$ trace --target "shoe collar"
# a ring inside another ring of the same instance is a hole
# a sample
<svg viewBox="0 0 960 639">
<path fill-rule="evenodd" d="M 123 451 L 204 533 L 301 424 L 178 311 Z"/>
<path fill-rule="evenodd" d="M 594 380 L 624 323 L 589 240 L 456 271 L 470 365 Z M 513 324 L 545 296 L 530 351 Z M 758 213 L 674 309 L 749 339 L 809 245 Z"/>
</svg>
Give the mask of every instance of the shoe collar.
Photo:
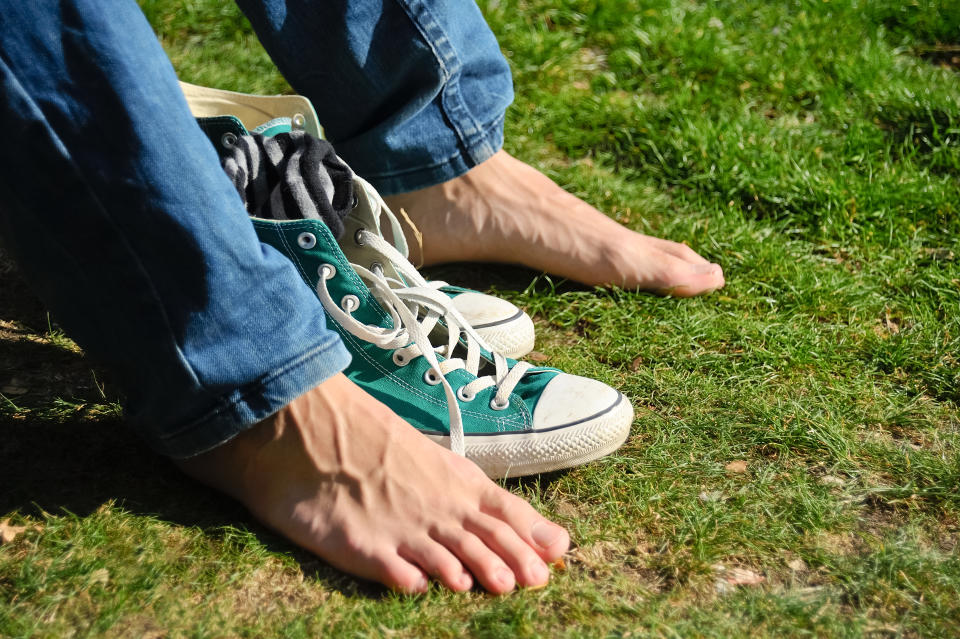
<svg viewBox="0 0 960 639">
<path fill-rule="evenodd" d="M 297 95 L 285 95 L 261 96 L 205 87 L 184 82 L 180 82 L 181 89 L 195 118 L 206 118 L 226 116 L 233 116 L 241 122 L 247 131 L 253 131 L 258 127 L 279 118 L 289 118 L 294 129 L 302 129 L 318 138 L 324 138 L 324 132 L 311 102 L 305 97 Z"/>
</svg>

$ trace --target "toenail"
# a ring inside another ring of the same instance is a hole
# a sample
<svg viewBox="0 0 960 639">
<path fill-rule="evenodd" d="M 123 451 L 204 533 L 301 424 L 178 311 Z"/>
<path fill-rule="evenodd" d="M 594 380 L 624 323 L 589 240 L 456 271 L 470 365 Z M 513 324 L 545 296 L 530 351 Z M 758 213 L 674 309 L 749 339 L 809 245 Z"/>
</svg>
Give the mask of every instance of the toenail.
<svg viewBox="0 0 960 639">
<path fill-rule="evenodd" d="M 531 531 L 534 542 L 542 549 L 547 549 L 558 541 L 562 535 L 562 529 L 544 522 L 537 522 L 533 527 Z"/>
<path fill-rule="evenodd" d="M 414 587 L 414 592 L 423 592 L 427 590 L 428 584 L 428 580 L 425 575 L 421 575 L 417 581 Z"/>
<path fill-rule="evenodd" d="M 533 560 L 529 566 L 529 574 L 533 582 L 533 585 L 539 585 L 545 583 L 549 577 L 549 571 L 545 564 L 539 560 Z"/>
<path fill-rule="evenodd" d="M 459 586 L 465 590 L 471 588 L 472 584 L 472 578 L 469 573 L 465 572 L 460 576 L 459 582 Z"/>
<path fill-rule="evenodd" d="M 511 570 L 505 567 L 502 567 L 497 570 L 496 575 L 496 580 L 503 585 L 511 589 L 514 584 L 514 576 Z"/>
</svg>

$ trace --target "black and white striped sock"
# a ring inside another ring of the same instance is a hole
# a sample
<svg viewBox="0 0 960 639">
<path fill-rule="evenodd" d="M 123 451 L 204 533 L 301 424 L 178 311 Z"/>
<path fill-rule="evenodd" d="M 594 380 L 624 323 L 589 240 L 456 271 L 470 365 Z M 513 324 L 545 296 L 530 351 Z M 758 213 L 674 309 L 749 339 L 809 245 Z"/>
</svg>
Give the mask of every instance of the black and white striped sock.
<svg viewBox="0 0 960 639">
<path fill-rule="evenodd" d="M 238 138 L 232 149 L 221 161 L 223 168 L 235 186 L 251 216 L 270 219 L 322 219 L 330 229 L 335 238 L 339 238 L 344 229 L 342 220 L 353 207 L 353 172 L 337 155 L 329 142 L 314 137 L 303 131 L 292 131 L 268 137 L 258 134 L 245 135 Z"/>
</svg>

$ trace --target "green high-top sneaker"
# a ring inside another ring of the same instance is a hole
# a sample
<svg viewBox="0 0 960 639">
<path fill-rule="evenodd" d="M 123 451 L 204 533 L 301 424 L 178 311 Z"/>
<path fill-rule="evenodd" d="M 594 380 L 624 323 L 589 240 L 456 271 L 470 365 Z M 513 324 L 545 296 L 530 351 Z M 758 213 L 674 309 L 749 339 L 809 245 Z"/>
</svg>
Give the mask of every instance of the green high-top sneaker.
<svg viewBox="0 0 960 639">
<path fill-rule="evenodd" d="M 617 449 L 629 434 L 633 409 L 624 395 L 600 382 L 506 358 L 483 347 L 483 340 L 460 313 L 449 296 L 408 272 L 403 257 L 378 234 L 363 229 L 359 239 L 389 261 L 382 269 L 351 265 L 326 226 L 319 220 L 273 220 L 252 219 L 259 238 L 288 256 L 317 295 L 327 313 L 329 327 L 338 332 L 354 359 L 345 372 L 349 378 L 431 439 L 474 461 L 491 478 L 522 476 L 571 467 L 602 457 Z M 446 337 L 446 344 L 431 344 L 431 334 Z M 400 281 L 388 281 L 387 272 L 400 276 Z"/>
<path fill-rule="evenodd" d="M 408 250 L 399 221 L 373 187 L 362 178 L 354 177 L 355 207 L 343 221 L 345 232 L 340 241 L 340 246 L 348 260 L 380 275 L 395 288 L 413 286 L 433 288 L 446 294 L 452 298 L 454 308 L 482 339 L 484 348 L 518 359 L 532 350 L 534 343 L 534 326 L 532 321 L 523 311 L 505 300 L 467 289 L 449 286 L 446 282 L 425 280 L 408 260 Z M 393 243 L 386 242 L 381 226 L 382 220 L 389 224 Z"/>
<path fill-rule="evenodd" d="M 317 137 L 323 137 L 323 131 L 312 105 L 306 97 L 295 95 L 261 96 L 209 88 L 182 82 L 181 87 L 193 114 L 220 154 L 228 153 L 239 136 L 252 132 L 270 136 L 300 128 Z M 515 305 L 501 298 L 433 280 L 430 285 L 450 297 L 455 307 L 492 350 L 514 358 L 521 358 L 534 348 L 535 328 L 531 318 Z M 355 188 L 358 195 L 355 211 L 344 221 L 351 237 L 345 236 L 341 246 L 351 261 L 371 267 L 385 262 L 373 252 L 354 243 L 356 232 L 361 227 L 380 235 L 381 217 L 385 217 L 390 225 L 394 247 L 407 257 L 408 246 L 400 223 L 370 184 L 358 178 Z"/>
</svg>

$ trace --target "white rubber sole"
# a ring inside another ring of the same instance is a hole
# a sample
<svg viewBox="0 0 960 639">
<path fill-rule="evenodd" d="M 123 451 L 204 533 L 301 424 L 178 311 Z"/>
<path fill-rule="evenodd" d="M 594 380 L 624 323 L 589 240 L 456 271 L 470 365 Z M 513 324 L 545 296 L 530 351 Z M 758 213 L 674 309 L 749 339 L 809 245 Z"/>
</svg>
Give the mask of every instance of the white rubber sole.
<svg viewBox="0 0 960 639">
<path fill-rule="evenodd" d="M 578 466 L 610 454 L 622 445 L 628 436 L 633 419 L 633 409 L 626 397 L 618 392 L 616 402 L 606 409 L 590 417 L 573 423 L 539 431 L 529 431 L 505 434 L 475 435 L 467 434 L 465 440 L 466 457 L 474 461 L 490 478 L 497 479 L 537 474 Z M 449 436 L 425 434 L 432 440 L 449 448 Z"/>
</svg>

